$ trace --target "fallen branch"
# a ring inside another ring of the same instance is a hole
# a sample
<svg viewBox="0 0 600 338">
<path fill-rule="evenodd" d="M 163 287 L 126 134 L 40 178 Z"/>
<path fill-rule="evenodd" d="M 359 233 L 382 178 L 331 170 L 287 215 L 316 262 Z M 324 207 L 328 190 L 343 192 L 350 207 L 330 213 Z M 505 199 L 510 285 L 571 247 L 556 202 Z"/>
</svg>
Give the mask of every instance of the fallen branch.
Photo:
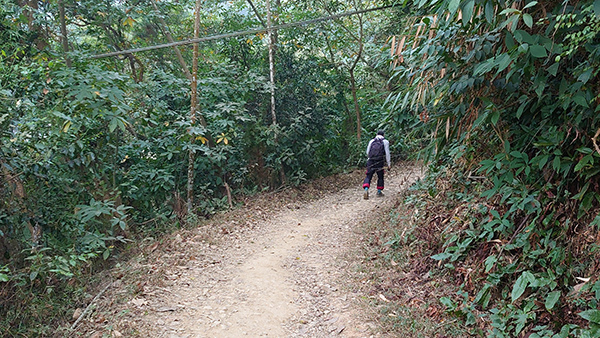
<svg viewBox="0 0 600 338">
<path fill-rule="evenodd" d="M 100 293 L 98 293 L 86 308 L 83 312 L 73 324 L 70 329 L 71 331 L 75 329 L 79 323 L 86 315 L 89 311 L 91 307 L 100 296 L 112 285 L 111 281 Z"/>
</svg>

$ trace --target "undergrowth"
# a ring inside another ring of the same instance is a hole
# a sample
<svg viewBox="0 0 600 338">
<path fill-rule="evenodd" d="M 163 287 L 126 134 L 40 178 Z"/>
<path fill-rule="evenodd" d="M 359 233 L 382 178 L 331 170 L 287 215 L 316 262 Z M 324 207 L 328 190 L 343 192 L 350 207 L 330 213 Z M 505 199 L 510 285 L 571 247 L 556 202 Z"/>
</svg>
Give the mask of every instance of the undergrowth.
<svg viewBox="0 0 600 338">
<path fill-rule="evenodd" d="M 426 308 L 430 317 L 438 316 L 437 310 L 455 318 L 471 335 L 501 337 L 596 337 L 600 335 L 598 302 L 600 298 L 598 229 L 594 225 L 594 216 L 598 210 L 587 210 L 582 214 L 576 203 L 569 203 L 569 199 L 556 203 L 549 202 L 548 195 L 532 189 L 520 191 L 509 185 L 504 185 L 504 196 L 510 191 L 510 199 L 490 191 L 495 188 L 489 178 L 462 173 L 450 161 L 430 166 L 427 178 L 417 183 L 392 214 L 385 244 L 389 250 L 385 253 L 389 263 L 408 277 L 398 279 L 390 289 L 402 294 L 408 290 L 414 293 L 415 284 L 423 283 L 421 294 L 428 295 L 416 309 L 417 314 L 409 314 L 408 318 L 421 317 L 420 309 Z M 398 315 L 394 325 L 412 325 L 401 310 L 415 297 L 397 296 L 399 310 L 394 310 Z"/>
</svg>

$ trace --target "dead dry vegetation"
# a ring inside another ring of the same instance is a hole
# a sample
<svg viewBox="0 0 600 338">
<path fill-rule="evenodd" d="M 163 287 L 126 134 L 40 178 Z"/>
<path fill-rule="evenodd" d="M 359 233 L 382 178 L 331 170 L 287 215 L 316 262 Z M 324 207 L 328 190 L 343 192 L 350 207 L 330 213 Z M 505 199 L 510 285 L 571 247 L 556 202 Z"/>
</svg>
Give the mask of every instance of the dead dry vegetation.
<svg viewBox="0 0 600 338">
<path fill-rule="evenodd" d="M 106 336 L 215 337 L 219 336 L 360 337 L 449 337 L 466 335 L 458 323 L 444 312 L 438 297 L 455 292 L 451 283 L 435 273 L 436 263 L 428 257 L 435 251 L 436 222 L 425 228 L 416 222 L 418 210 L 404 204 L 408 186 L 422 175 L 421 167 L 405 163 L 397 166 L 387 175 L 386 198 L 364 201 L 357 183 L 362 180 L 362 170 L 321 179 L 299 187 L 246 198 L 237 209 L 220 214 L 194 227 L 183 229 L 162 238 L 147 238 L 141 241 L 138 254 L 103 274 L 94 288 L 90 288 L 86 303 L 73 310 L 73 322 L 81 318 L 73 332 L 65 326 L 56 335 Z M 268 274 L 278 285 L 268 285 L 261 291 L 257 281 Z M 286 314 L 275 323 L 269 319 Z"/>
</svg>

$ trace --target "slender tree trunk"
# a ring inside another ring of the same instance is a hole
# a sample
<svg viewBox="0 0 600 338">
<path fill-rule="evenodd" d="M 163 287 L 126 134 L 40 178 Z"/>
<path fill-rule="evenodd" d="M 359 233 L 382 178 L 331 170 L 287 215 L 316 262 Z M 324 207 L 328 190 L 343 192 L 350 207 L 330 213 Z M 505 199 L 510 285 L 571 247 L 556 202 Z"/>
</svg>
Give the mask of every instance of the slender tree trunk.
<svg viewBox="0 0 600 338">
<path fill-rule="evenodd" d="M 180 50 L 178 46 L 173 46 L 173 48 L 183 72 L 187 79 L 191 82 L 192 80 L 192 76 Z M 170 44 L 175 42 L 171 34 L 168 26 L 164 19 L 160 16 L 161 14 L 156 4 L 156 0 L 151 0 L 152 4 L 155 10 L 159 16 L 159 20 L 162 24 L 164 33 Z M 199 121 L 202 126 L 206 128 L 207 124 L 205 119 L 203 115 L 197 113 L 200 111 L 199 107 L 196 107 L 196 117 Z M 211 136 L 207 134 L 206 138 L 209 140 L 208 144 L 214 144 L 213 140 Z M 197 60 L 198 56 L 195 57 Z"/>
<path fill-rule="evenodd" d="M 273 48 L 274 44 L 272 25 L 272 17 L 270 5 L 270 0 L 266 0 L 267 10 L 267 24 L 268 28 L 269 48 L 269 69 L 271 88 L 271 108 L 272 124 L 277 124 L 276 112 L 275 107 L 275 86 L 274 71 L 275 73 L 274 64 L 274 52 Z"/>
<path fill-rule="evenodd" d="M 359 47 L 356 58 L 352 65 L 349 67 L 349 71 L 351 83 L 351 87 L 356 115 L 357 140 L 360 141 L 361 137 L 361 122 L 360 115 L 361 115 L 357 94 L 355 74 L 354 71 L 356 67 L 362 56 L 364 46 L 363 41 L 364 36 L 363 29 L 362 15 L 358 15 L 359 23 L 359 35 L 358 39 Z"/>
<path fill-rule="evenodd" d="M 23 0 L 19 1 L 19 5 L 23 10 L 22 14 L 27 18 L 29 31 L 38 33 L 34 41 L 35 45 L 38 50 L 43 50 L 49 45 L 48 41 L 48 35 L 44 28 L 40 24 L 36 23 L 34 16 L 36 15 L 33 13 L 39 9 L 38 2 L 37 0 Z"/>
<path fill-rule="evenodd" d="M 190 124 L 190 128 L 193 128 L 196 119 L 197 105 L 198 104 L 197 97 L 197 81 L 198 65 L 199 43 L 197 42 L 193 44 L 193 51 L 191 89 L 191 101 Z M 194 170 L 195 152 L 191 147 L 188 153 L 188 171 L 187 194 L 187 209 L 188 215 L 192 213 L 194 178 Z M 195 10 L 194 37 L 196 40 L 199 36 L 199 26 L 200 28 L 199 16 L 201 0 L 196 0 Z M 195 142 L 195 136 L 190 129 L 191 138 L 190 141 L 190 146 Z"/>
<path fill-rule="evenodd" d="M 65 62 L 67 67 L 71 67 L 71 60 L 67 55 L 69 51 L 68 37 L 68 33 L 66 27 L 66 18 L 65 13 L 64 0 L 59 0 L 58 4 L 59 8 L 59 16 L 61 36 L 61 42 L 63 47 L 63 51 L 65 55 Z"/>
<path fill-rule="evenodd" d="M 360 108 L 358 102 L 357 94 L 355 77 L 353 68 L 351 68 L 349 72 L 350 73 L 351 89 L 354 105 L 356 116 L 356 118 L 357 140 L 360 141 L 361 137 L 361 119 Z"/>
<path fill-rule="evenodd" d="M 275 67 L 274 63 L 276 39 L 277 33 L 270 28 L 273 26 L 271 8 L 270 4 L 270 0 L 266 0 L 267 14 L 267 24 L 269 43 L 269 68 L 271 88 L 271 111 L 272 123 L 274 126 L 277 125 L 276 107 L 275 94 Z M 285 171 L 283 167 L 283 163 L 281 163 L 280 174 L 280 180 L 282 185 L 286 185 L 286 178 Z M 276 148 L 278 145 L 278 132 L 276 128 L 275 142 Z"/>
</svg>

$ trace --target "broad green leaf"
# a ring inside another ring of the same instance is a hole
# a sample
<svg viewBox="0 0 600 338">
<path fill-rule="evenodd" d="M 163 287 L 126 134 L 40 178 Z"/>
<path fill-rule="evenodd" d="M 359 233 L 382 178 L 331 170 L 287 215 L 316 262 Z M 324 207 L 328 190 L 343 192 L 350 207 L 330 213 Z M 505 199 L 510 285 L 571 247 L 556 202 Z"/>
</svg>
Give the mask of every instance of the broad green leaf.
<svg viewBox="0 0 600 338">
<path fill-rule="evenodd" d="M 9 276 L 7 274 L 1 273 L 0 274 L 0 282 L 8 282 L 9 280 Z"/>
<path fill-rule="evenodd" d="M 544 154 L 540 159 L 538 163 L 539 169 L 543 169 L 544 165 L 545 166 L 549 159 L 549 155 L 548 154 Z"/>
<path fill-rule="evenodd" d="M 579 92 L 573 97 L 573 101 L 577 104 L 584 107 L 589 108 L 589 103 L 581 92 Z"/>
<path fill-rule="evenodd" d="M 600 214 L 594 218 L 594 220 L 588 225 L 593 228 L 594 227 L 598 228 L 600 231 Z M 600 287 L 599 287 L 596 292 L 596 298 L 599 299 L 600 299 Z M 597 285 L 600 285 L 599 282 L 597 282 Z"/>
<path fill-rule="evenodd" d="M 491 298 L 491 296 L 490 289 L 493 288 L 491 284 L 486 283 L 475 297 L 474 302 L 480 304 L 485 309 L 488 305 Z"/>
<path fill-rule="evenodd" d="M 528 101 L 523 101 L 525 102 L 522 102 L 517 111 L 516 114 L 517 119 L 520 119 L 524 111 L 524 110 L 528 104 Z"/>
<path fill-rule="evenodd" d="M 494 6 L 492 1 L 487 1 L 485 7 L 485 17 L 487 22 L 491 24 L 494 22 L 495 15 L 495 11 Z"/>
<path fill-rule="evenodd" d="M 474 71 L 474 75 L 479 76 L 477 75 L 482 75 L 489 72 L 494 68 L 495 64 L 495 59 L 490 59 L 475 67 Z"/>
<path fill-rule="evenodd" d="M 486 258 L 484 263 L 485 265 L 485 272 L 488 273 L 492 268 L 497 261 L 497 257 L 495 255 L 491 255 Z"/>
<path fill-rule="evenodd" d="M 437 260 L 443 260 L 451 257 L 452 255 L 448 253 L 442 252 L 444 253 L 441 253 L 431 256 L 432 259 Z"/>
<path fill-rule="evenodd" d="M 588 82 L 591 77 L 591 76 L 593 73 L 594 68 L 592 67 L 590 67 L 584 72 L 580 75 L 579 76 L 577 80 L 585 84 L 586 83 Z"/>
<path fill-rule="evenodd" d="M 586 155 L 579 161 L 575 167 L 574 171 L 577 172 L 583 169 L 588 163 L 592 163 L 592 165 L 594 161 L 592 155 Z"/>
<path fill-rule="evenodd" d="M 533 1 L 529 3 L 526 6 L 525 5 L 523 9 L 527 9 L 532 7 L 538 4 L 538 1 Z"/>
<path fill-rule="evenodd" d="M 518 278 L 513 286 L 513 288 L 511 294 L 511 301 L 514 302 L 523 294 L 526 289 L 528 285 L 528 277 L 526 274 L 527 271 L 522 273 L 520 277 Z"/>
<path fill-rule="evenodd" d="M 592 149 L 588 147 L 581 147 L 577 149 L 577 151 L 584 154 L 593 155 L 595 151 Z"/>
<path fill-rule="evenodd" d="M 70 117 L 66 115 L 61 112 L 57 111 L 53 111 L 52 113 L 53 115 L 66 120 L 70 121 L 72 120 L 71 117 Z"/>
<path fill-rule="evenodd" d="M 591 309 L 593 310 L 589 310 L 578 313 L 579 316 L 591 322 L 596 324 L 600 324 L 600 310 Z"/>
<path fill-rule="evenodd" d="M 29 276 L 30 280 L 31 281 L 35 280 L 38 275 L 38 271 L 32 271 Z"/>
<path fill-rule="evenodd" d="M 506 8 L 508 9 L 504 9 L 501 13 L 500 11 L 499 15 L 507 15 L 511 14 L 520 13 L 520 11 L 516 9 L 512 8 Z"/>
<path fill-rule="evenodd" d="M 538 285 L 537 286 L 538 281 L 534 275 L 530 272 L 528 271 L 524 271 L 523 274 L 529 283 L 532 287 L 537 287 Z"/>
<path fill-rule="evenodd" d="M 537 78 L 535 91 L 538 97 L 541 97 L 545 88 L 546 88 L 546 79 L 544 78 L 539 78 L 538 80 Z"/>
<path fill-rule="evenodd" d="M 497 73 L 500 73 L 510 65 L 512 61 L 512 59 L 509 54 L 505 53 L 502 54 L 497 57 L 497 58 L 496 62 L 499 68 L 498 69 Z"/>
<path fill-rule="evenodd" d="M 467 1 L 462 9 L 462 15 L 463 13 L 462 20 L 463 26 L 467 26 L 470 21 L 472 17 L 474 6 L 474 0 L 471 0 Z"/>
<path fill-rule="evenodd" d="M 545 301 L 545 309 L 549 311 L 553 309 L 560 297 L 561 293 L 560 291 L 554 291 L 549 293 Z"/>
<path fill-rule="evenodd" d="M 532 56 L 538 58 L 544 58 L 548 56 L 546 49 L 543 46 L 539 45 L 531 45 L 529 48 L 529 50 Z"/>
<path fill-rule="evenodd" d="M 491 123 L 494 125 L 496 125 L 500 117 L 500 112 L 498 111 L 494 111 L 491 115 Z"/>
<path fill-rule="evenodd" d="M 93 98 L 94 94 L 94 90 L 90 87 L 86 85 L 84 85 L 76 87 L 74 93 L 76 93 L 75 95 L 76 101 L 82 101 L 85 99 Z"/>
<path fill-rule="evenodd" d="M 441 303 L 447 307 L 447 310 L 452 311 L 456 308 L 457 305 L 449 298 L 447 297 L 441 297 L 440 300 Z"/>
<path fill-rule="evenodd" d="M 557 62 L 555 63 L 547 69 L 548 73 L 554 76 L 556 76 L 557 73 L 559 68 L 559 62 Z"/>
<path fill-rule="evenodd" d="M 112 118 L 109 123 L 109 131 L 112 133 L 117 128 L 118 124 L 118 120 L 115 116 L 115 118 Z"/>
<path fill-rule="evenodd" d="M 456 12 L 459 6 L 460 2 L 460 0 L 450 0 L 450 1 L 448 5 L 448 10 L 452 16 L 453 15 L 456 13 Z"/>
<path fill-rule="evenodd" d="M 514 35 L 516 40 L 522 43 L 529 44 L 527 45 L 532 45 L 537 44 L 537 39 L 526 31 L 524 30 L 516 30 Z"/>
<path fill-rule="evenodd" d="M 531 15 L 526 13 L 522 16 L 525 24 L 530 28 L 533 26 L 533 19 Z"/>
</svg>

